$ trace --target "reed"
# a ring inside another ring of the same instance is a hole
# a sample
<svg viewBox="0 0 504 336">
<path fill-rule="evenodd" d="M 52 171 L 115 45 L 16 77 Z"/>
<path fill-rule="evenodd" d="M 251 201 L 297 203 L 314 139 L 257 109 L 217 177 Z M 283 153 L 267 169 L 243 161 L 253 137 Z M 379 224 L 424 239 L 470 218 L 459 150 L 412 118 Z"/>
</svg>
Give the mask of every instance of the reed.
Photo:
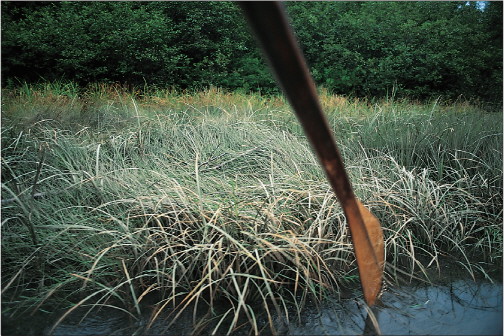
<svg viewBox="0 0 504 336">
<path fill-rule="evenodd" d="M 152 296 L 157 297 L 149 325 L 167 315 L 172 324 L 189 309 L 204 309 L 207 318 L 194 321 L 194 330 L 209 330 L 219 334 L 247 328 L 253 333 L 278 331 L 279 322 L 297 318 L 288 314 L 294 306 L 299 316 L 305 302 L 320 302 L 343 287 L 355 285 L 356 268 L 343 213 L 284 99 L 212 89 L 196 93 L 163 91 L 153 88 L 137 91 L 102 85 L 67 92 L 47 85 L 4 92 L 4 109 L 2 120 L 2 303 L 5 316 L 15 316 L 38 309 L 67 309 L 58 323 L 78 308 L 95 309 L 107 305 L 130 313 L 134 320 L 143 314 L 141 302 Z M 358 197 L 381 219 L 386 241 L 386 275 L 388 283 L 426 277 L 429 269 L 439 270 L 446 259 L 459 264 L 472 276 L 487 276 L 502 263 L 502 114 L 484 111 L 467 103 L 448 104 L 395 101 L 370 102 L 332 95 L 322 90 L 321 97 L 340 146 Z M 31 230 L 38 240 L 34 245 Z"/>
</svg>

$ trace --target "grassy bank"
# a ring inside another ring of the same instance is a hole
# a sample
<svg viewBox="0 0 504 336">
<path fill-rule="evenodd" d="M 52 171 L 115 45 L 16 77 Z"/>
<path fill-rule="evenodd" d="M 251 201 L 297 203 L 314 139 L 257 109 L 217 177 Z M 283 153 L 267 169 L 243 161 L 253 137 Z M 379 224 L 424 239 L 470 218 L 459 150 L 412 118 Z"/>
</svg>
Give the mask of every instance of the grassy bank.
<svg viewBox="0 0 504 336">
<path fill-rule="evenodd" d="M 2 313 L 10 317 L 39 309 L 69 309 L 107 305 L 128 310 L 134 319 L 142 314 L 140 302 L 153 293 L 160 296 L 151 320 L 174 308 L 172 319 L 187 307 L 200 302 L 228 307 L 216 317 L 210 309 L 208 318 L 216 332 L 223 333 L 245 326 L 253 331 L 276 327 L 272 316 L 283 316 L 293 304 L 300 311 L 306 300 L 319 300 L 356 283 L 357 271 L 344 216 L 298 124 L 283 98 L 210 90 L 194 93 L 186 93 L 149 89 L 142 92 L 98 84 L 85 90 L 68 84 L 54 83 L 3 91 L 2 112 Z M 491 113 L 466 102 L 444 103 L 439 100 L 424 104 L 390 99 L 374 103 L 321 93 L 321 99 L 340 146 L 356 193 L 382 222 L 386 241 L 386 280 L 391 283 L 421 276 L 433 268 L 442 273 L 441 263 L 447 260 L 459 264 L 470 276 L 485 276 L 502 266 L 502 113 Z M 266 316 L 266 326 L 259 323 L 261 313 Z"/>
</svg>

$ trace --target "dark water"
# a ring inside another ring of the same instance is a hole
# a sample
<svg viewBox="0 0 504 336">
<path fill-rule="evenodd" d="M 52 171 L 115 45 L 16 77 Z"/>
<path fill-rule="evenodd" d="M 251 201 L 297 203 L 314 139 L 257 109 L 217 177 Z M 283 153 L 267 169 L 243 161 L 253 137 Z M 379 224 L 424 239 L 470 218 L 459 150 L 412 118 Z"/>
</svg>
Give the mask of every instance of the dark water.
<svg viewBox="0 0 504 336">
<path fill-rule="evenodd" d="M 476 282 L 469 280 L 459 280 L 446 285 L 413 286 L 387 289 L 382 298 L 383 306 L 373 309 L 383 335 L 502 335 L 503 330 L 502 307 L 503 300 L 502 284 L 494 284 L 486 282 Z M 278 330 L 285 335 L 341 335 L 362 334 L 365 326 L 366 310 L 358 298 L 340 301 L 328 302 L 317 308 L 308 306 L 303 312 L 300 321 L 292 319 Z M 148 319 L 136 321 L 124 313 L 110 308 L 104 308 L 85 315 L 85 311 L 77 312 L 66 319 L 53 331 L 52 335 L 131 335 L 135 333 L 141 334 Z M 52 323 L 46 319 L 35 316 L 28 321 L 8 322 L 9 326 L 2 325 L 2 335 L 48 335 Z M 147 333 L 151 335 L 166 334 L 176 335 L 191 334 L 192 312 L 189 312 L 166 332 L 166 324 L 161 321 L 155 323 Z"/>
</svg>

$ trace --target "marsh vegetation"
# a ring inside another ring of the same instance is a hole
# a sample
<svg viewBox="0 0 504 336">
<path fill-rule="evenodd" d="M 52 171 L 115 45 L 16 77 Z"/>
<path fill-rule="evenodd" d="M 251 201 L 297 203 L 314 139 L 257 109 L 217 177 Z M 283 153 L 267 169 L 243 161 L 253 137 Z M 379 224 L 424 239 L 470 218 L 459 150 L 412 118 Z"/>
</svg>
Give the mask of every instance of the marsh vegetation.
<svg viewBox="0 0 504 336">
<path fill-rule="evenodd" d="M 128 312 L 134 320 L 144 314 L 142 301 L 155 295 L 150 321 L 170 310 L 170 321 L 175 321 L 185 309 L 208 309 L 206 316 L 194 321 L 194 329 L 222 333 L 245 329 L 257 333 L 264 329 L 275 332 L 274 315 L 293 321 L 292 306 L 299 313 L 306 302 L 321 302 L 327 297 L 358 284 L 356 266 L 343 213 L 284 97 L 228 92 L 213 88 L 198 92 L 179 92 L 150 89 L 135 91 L 112 85 L 93 85 L 83 89 L 71 84 L 55 82 L 2 91 L 2 314 L 9 319 L 38 310 L 50 312 L 66 310 L 60 321 L 75 309 L 96 309 L 107 306 Z M 377 102 L 332 95 L 321 89 L 321 100 L 337 139 L 358 197 L 379 217 L 384 229 L 386 249 L 386 281 L 391 284 L 414 279 L 428 280 L 433 271 L 443 273 L 441 264 L 454 263 L 472 277 L 489 277 L 502 266 L 502 113 L 489 112 L 467 101 L 444 102 L 439 99 L 426 103 L 388 98 Z"/>
</svg>

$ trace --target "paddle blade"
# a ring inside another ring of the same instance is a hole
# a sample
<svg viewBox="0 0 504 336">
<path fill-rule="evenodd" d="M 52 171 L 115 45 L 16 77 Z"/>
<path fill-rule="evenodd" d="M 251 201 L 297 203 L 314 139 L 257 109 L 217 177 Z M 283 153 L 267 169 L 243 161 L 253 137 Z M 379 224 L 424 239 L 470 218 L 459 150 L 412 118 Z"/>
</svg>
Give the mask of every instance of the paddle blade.
<svg viewBox="0 0 504 336">
<path fill-rule="evenodd" d="M 365 232 L 358 230 L 352 230 L 351 218 L 348 219 L 352 234 L 354 249 L 358 265 L 361 283 L 366 303 L 370 306 L 374 305 L 382 286 L 382 277 L 384 265 L 384 244 L 383 235 L 380 223 L 376 217 L 357 199 L 356 200 L 358 207 L 364 226 Z"/>
</svg>

